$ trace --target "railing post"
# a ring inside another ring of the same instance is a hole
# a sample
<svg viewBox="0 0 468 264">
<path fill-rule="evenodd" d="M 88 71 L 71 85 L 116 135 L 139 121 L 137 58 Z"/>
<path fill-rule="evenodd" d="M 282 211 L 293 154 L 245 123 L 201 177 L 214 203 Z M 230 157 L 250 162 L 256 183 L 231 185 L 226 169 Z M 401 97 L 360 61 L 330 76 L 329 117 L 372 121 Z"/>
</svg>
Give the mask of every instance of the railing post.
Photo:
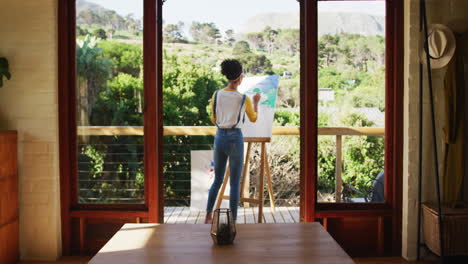
<svg viewBox="0 0 468 264">
<path fill-rule="evenodd" d="M 342 135 L 336 135 L 336 165 L 335 186 L 335 202 L 341 202 L 342 181 Z"/>
</svg>

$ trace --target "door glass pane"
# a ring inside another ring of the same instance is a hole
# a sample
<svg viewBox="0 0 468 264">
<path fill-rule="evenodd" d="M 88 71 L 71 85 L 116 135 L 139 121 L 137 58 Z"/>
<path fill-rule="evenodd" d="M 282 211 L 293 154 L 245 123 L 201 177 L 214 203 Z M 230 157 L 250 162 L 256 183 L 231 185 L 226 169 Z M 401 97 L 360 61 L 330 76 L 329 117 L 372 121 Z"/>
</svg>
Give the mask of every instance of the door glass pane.
<svg viewBox="0 0 468 264">
<path fill-rule="evenodd" d="M 271 204 L 266 186 L 264 190 L 265 204 L 265 220 L 270 221 L 298 221 L 300 165 L 299 112 L 300 57 L 299 52 L 299 3 L 294 0 L 289 1 L 279 0 L 204 0 L 200 1 L 186 0 L 171 0 L 164 3 L 163 9 L 164 55 L 163 61 L 164 93 L 164 123 L 166 134 L 164 138 L 165 207 L 166 223 L 203 223 L 207 203 L 208 191 L 213 180 L 213 135 L 195 135 L 191 133 L 204 133 L 215 128 L 210 119 L 211 108 L 208 101 L 216 90 L 226 88 L 227 80 L 220 72 L 220 65 L 223 60 L 229 58 L 237 59 L 243 64 L 245 77 L 243 83 L 253 78 L 279 78 L 279 86 L 276 98 L 274 121 L 271 125 L 286 128 L 271 138 L 271 142 L 267 144 L 268 158 L 276 207 L 286 208 L 283 216 L 278 209 L 274 218 L 269 212 Z M 259 158 L 260 148 L 259 144 L 253 146 L 249 165 L 250 177 L 250 185 L 243 191 L 246 196 L 255 197 L 259 192 L 258 184 L 260 167 Z M 258 211 L 256 205 L 239 203 L 238 223 L 253 222 Z M 264 101 L 271 97 L 265 93 Z M 226 200 L 221 207 L 228 207 Z M 230 195 L 227 189 L 224 195 Z M 183 129 L 179 126 L 190 126 Z"/>
<path fill-rule="evenodd" d="M 318 188 L 317 196 L 319 202 L 330 202 L 363 203 L 384 201 L 384 131 L 385 109 L 385 1 L 324 1 L 318 3 L 318 79 L 319 88 L 318 123 L 319 127 L 318 150 Z"/>
<path fill-rule="evenodd" d="M 76 0 L 76 7 L 76 68 L 77 75 L 76 106 L 78 141 L 78 203 L 118 203 L 133 204 L 144 203 L 143 132 L 143 115 L 142 111 L 143 93 L 143 55 L 142 42 L 143 30 L 142 26 L 143 0 L 134 1 L 114 0 Z"/>
</svg>

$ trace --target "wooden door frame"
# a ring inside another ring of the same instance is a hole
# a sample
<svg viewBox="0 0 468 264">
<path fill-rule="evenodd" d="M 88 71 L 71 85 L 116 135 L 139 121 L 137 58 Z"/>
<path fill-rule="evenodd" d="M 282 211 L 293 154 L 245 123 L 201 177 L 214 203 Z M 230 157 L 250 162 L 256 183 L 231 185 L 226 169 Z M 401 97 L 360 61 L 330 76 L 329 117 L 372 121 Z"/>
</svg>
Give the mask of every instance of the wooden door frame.
<svg viewBox="0 0 468 264">
<path fill-rule="evenodd" d="M 149 216 L 149 221 L 153 223 L 164 223 L 164 193 L 163 182 L 164 178 L 163 171 L 163 115 L 162 62 L 163 51 L 162 50 L 162 5 L 164 0 L 144 0 L 144 91 L 145 95 L 144 112 L 145 113 L 144 120 L 145 154 L 144 164 L 145 168 L 145 193 L 148 206 Z"/>
<path fill-rule="evenodd" d="M 318 131 L 317 127 L 318 111 L 318 67 L 317 60 L 318 52 L 317 45 L 318 39 L 317 0 L 300 0 L 300 55 L 301 65 L 300 70 L 301 74 L 300 79 L 300 160 L 300 215 L 301 221 L 307 222 L 311 222 L 315 221 L 316 216 L 316 205 L 317 167 L 316 163 L 317 157 L 317 147 Z"/>
<path fill-rule="evenodd" d="M 301 125 L 300 129 L 301 141 L 300 205 L 300 213 L 301 221 L 310 222 L 315 221 L 320 218 L 364 217 L 392 217 L 392 251 L 397 254 L 401 248 L 402 172 L 403 120 L 403 30 L 403 0 L 300 0 L 301 42 L 301 84 L 300 89 L 301 99 Z M 359 203 L 354 204 L 338 203 L 318 203 L 317 198 L 317 142 L 318 134 L 317 129 L 318 107 L 318 65 L 317 61 L 318 29 L 318 23 L 317 18 L 318 4 L 320 2 L 331 1 L 386 1 L 385 33 L 386 58 L 385 93 L 386 103 L 385 120 L 385 193 L 386 201 L 382 203 L 369 204 Z"/>
<path fill-rule="evenodd" d="M 164 212 L 163 203 L 163 176 L 162 169 L 163 137 L 162 104 L 162 7 L 163 0 L 143 0 L 144 6 L 143 26 L 144 30 L 143 50 L 144 76 L 144 95 L 145 99 L 144 112 L 144 135 L 145 205 L 77 204 L 77 139 L 76 114 L 76 72 L 75 68 L 76 44 L 75 30 L 76 26 L 76 0 L 58 0 L 58 67 L 59 133 L 61 218 L 62 240 L 63 255 L 69 255 L 71 242 L 71 218 L 90 217 L 113 218 L 130 218 L 134 217 L 147 218 L 153 223 L 163 223 Z"/>
</svg>

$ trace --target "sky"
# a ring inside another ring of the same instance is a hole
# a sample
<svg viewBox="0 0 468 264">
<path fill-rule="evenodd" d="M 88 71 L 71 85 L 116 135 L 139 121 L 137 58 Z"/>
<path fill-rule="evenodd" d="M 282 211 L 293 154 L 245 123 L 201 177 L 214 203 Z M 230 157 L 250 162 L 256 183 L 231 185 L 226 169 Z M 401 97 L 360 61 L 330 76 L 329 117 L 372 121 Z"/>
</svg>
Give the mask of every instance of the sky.
<svg viewBox="0 0 468 264">
<path fill-rule="evenodd" d="M 213 22 L 222 29 L 238 29 L 248 19 L 260 13 L 283 12 L 299 12 L 299 3 L 295 0 L 167 0 L 163 6 L 163 18 L 166 23 L 176 23 L 180 21 L 188 22 L 192 21 L 207 22 Z M 319 2 L 319 12 L 353 12 L 366 13 L 374 15 L 384 16 L 385 5 L 385 1 L 335 2 L 329 2 Z M 125 15 L 133 13 L 136 18 L 141 18 L 143 14 L 143 0 L 86 0 L 100 5 L 106 8 L 114 10 L 120 14 Z"/>
</svg>

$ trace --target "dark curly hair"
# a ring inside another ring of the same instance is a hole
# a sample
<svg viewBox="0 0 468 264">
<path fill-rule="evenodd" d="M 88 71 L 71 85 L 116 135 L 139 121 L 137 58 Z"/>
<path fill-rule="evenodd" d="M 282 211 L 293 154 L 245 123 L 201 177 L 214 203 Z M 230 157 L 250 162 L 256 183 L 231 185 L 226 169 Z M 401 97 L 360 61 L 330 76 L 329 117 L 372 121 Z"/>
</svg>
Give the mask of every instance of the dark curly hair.
<svg viewBox="0 0 468 264">
<path fill-rule="evenodd" d="M 241 73 L 242 75 L 243 69 L 241 64 L 238 60 L 232 59 L 225 59 L 221 64 L 221 73 L 229 80 L 235 80 L 240 77 Z"/>
</svg>

